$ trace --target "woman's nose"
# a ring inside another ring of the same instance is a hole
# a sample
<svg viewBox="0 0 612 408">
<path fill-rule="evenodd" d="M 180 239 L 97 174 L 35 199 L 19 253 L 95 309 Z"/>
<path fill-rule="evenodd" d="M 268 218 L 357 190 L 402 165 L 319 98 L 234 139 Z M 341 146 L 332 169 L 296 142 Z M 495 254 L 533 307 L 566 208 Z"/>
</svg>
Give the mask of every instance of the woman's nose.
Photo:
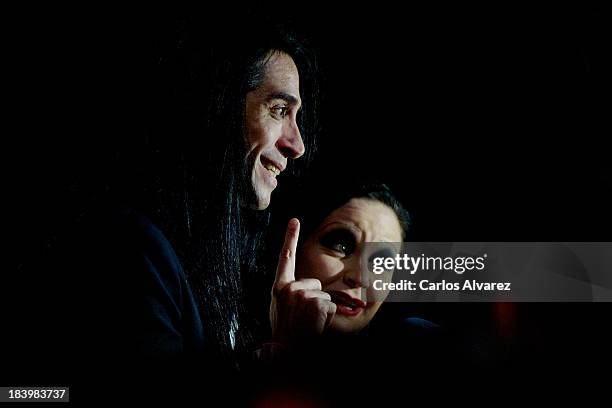
<svg viewBox="0 0 612 408">
<path fill-rule="evenodd" d="M 343 283 L 352 289 L 354 288 L 367 287 L 367 278 L 362 275 L 361 268 L 357 265 L 352 265 L 348 269 L 343 276 Z"/>
</svg>

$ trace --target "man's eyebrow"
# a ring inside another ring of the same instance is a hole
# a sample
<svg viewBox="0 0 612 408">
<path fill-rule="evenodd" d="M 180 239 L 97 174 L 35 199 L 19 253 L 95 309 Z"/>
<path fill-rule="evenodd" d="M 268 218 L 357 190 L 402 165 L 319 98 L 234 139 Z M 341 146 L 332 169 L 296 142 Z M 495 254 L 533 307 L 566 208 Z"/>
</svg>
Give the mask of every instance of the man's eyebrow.
<svg viewBox="0 0 612 408">
<path fill-rule="evenodd" d="M 284 92 L 277 92 L 270 94 L 266 99 L 269 101 L 276 99 L 280 99 L 290 104 L 296 105 L 300 104 L 300 100 L 295 96 Z"/>
</svg>

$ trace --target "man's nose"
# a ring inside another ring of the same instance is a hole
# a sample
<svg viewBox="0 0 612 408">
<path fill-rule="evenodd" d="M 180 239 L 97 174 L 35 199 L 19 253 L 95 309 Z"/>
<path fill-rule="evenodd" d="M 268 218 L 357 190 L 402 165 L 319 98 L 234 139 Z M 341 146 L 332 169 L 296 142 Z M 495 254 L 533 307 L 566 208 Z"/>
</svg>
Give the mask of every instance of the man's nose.
<svg viewBox="0 0 612 408">
<path fill-rule="evenodd" d="M 276 145 L 285 158 L 296 159 L 302 156 L 305 152 L 305 148 L 297 122 L 293 120 L 284 126 L 283 132 Z"/>
</svg>

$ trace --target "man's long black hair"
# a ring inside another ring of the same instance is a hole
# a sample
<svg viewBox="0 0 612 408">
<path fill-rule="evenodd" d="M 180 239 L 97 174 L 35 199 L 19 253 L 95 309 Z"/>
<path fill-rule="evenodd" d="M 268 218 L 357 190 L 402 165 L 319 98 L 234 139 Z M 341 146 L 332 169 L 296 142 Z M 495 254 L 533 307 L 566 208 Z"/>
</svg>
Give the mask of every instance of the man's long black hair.
<svg viewBox="0 0 612 408">
<path fill-rule="evenodd" d="M 283 52 L 292 57 L 299 71 L 302 106 L 298 119 L 298 123 L 306 149 L 305 155 L 287 173 L 295 175 L 309 160 L 315 149 L 317 85 L 315 59 L 300 40 L 285 28 L 272 22 L 253 17 L 228 21 L 196 18 L 183 18 L 171 25 L 156 47 L 155 69 L 144 87 L 147 92 L 149 112 L 143 117 L 147 126 L 146 149 L 137 154 L 140 158 L 136 183 L 145 182 L 145 194 L 137 199 L 137 206 L 161 228 L 177 252 L 199 303 L 209 346 L 221 354 L 250 347 L 248 330 L 245 330 L 243 292 L 241 274 L 257 272 L 257 256 L 269 215 L 267 211 L 249 210 L 248 205 L 252 197 L 250 170 L 245 164 L 246 153 L 244 135 L 246 94 L 260 85 L 265 76 L 267 60 L 276 52 Z M 267 293 L 261 295 L 262 302 L 269 301 Z"/>
</svg>

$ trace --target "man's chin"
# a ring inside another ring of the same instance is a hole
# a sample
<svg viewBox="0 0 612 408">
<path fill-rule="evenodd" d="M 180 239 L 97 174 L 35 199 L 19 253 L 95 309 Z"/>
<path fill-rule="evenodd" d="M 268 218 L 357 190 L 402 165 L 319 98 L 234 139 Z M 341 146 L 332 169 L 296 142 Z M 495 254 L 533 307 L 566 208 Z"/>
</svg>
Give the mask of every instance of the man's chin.
<svg viewBox="0 0 612 408">
<path fill-rule="evenodd" d="M 260 192 L 256 192 L 250 206 L 249 207 L 254 210 L 263 210 L 267 209 L 270 204 L 271 198 L 271 193 L 266 194 Z"/>
<path fill-rule="evenodd" d="M 272 191 L 267 191 L 258 179 L 257 180 L 258 175 L 254 173 L 251 179 L 251 184 L 247 187 L 248 189 L 245 199 L 243 202 L 243 206 L 247 207 L 253 210 L 263 210 L 267 209 L 270 204 L 271 200 L 271 195 Z"/>
</svg>

